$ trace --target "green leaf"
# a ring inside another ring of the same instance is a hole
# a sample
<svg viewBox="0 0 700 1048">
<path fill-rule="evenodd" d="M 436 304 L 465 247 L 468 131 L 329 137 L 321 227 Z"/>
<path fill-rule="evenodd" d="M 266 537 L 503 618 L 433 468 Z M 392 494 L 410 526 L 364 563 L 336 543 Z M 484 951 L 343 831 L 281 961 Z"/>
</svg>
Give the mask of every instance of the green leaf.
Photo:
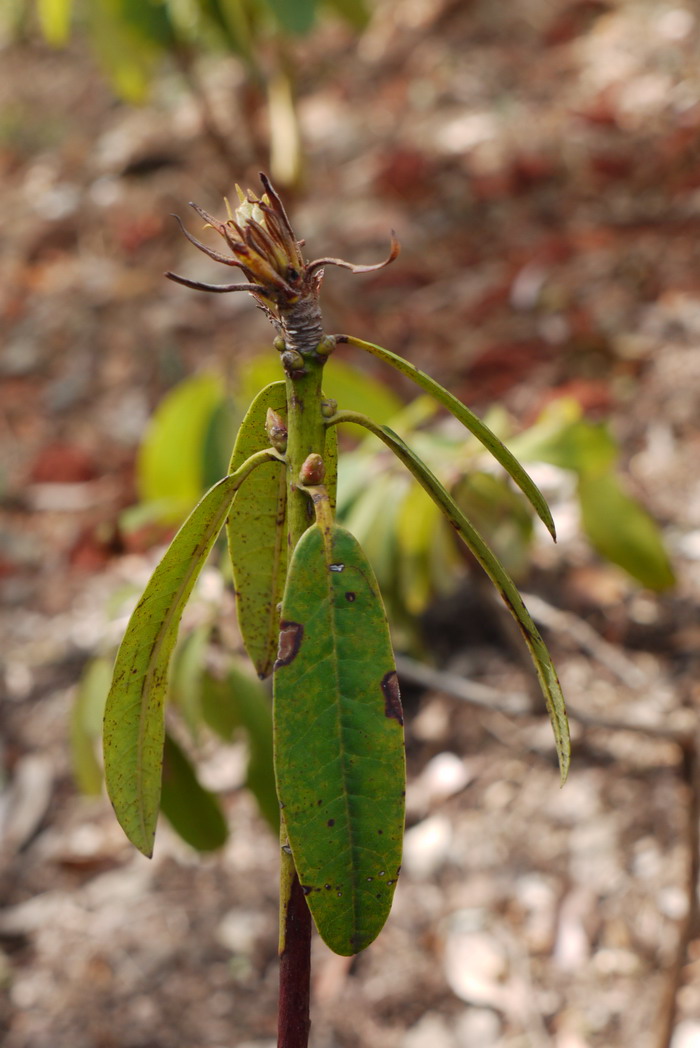
<svg viewBox="0 0 700 1048">
<path fill-rule="evenodd" d="M 207 421 L 202 447 L 202 485 L 200 492 L 208 489 L 227 472 L 231 452 L 242 417 L 230 396 L 224 396 L 214 407 Z"/>
<path fill-rule="evenodd" d="M 286 466 L 280 461 L 270 461 L 252 474 L 235 499 L 227 523 L 227 534 L 235 587 L 238 623 L 246 650 L 259 676 L 266 677 L 271 671 L 276 652 L 279 629 L 279 610 L 286 576 L 287 554 L 286 513 Z M 241 424 L 231 460 L 230 471 L 234 470 L 252 454 L 270 445 L 264 424 L 268 409 L 276 411 L 282 418 L 286 418 L 286 400 L 285 383 L 281 381 L 269 385 L 257 395 Z"/>
<path fill-rule="evenodd" d="M 131 618 L 118 653 L 104 717 L 104 752 L 107 789 L 118 819 L 129 839 L 146 855 L 151 856 L 160 800 L 162 758 L 164 739 L 163 705 L 167 687 L 168 664 L 176 640 L 180 618 L 195 582 L 222 527 L 235 492 L 250 472 L 275 454 L 270 451 L 253 456 L 234 474 L 225 478 L 207 493 L 178 532 L 151 579 Z"/>
<path fill-rule="evenodd" d="M 42 32 L 48 43 L 54 46 L 60 46 L 66 43 L 69 35 L 72 9 L 73 5 L 72 0 L 37 0 L 37 14 Z"/>
<path fill-rule="evenodd" d="M 203 374 L 185 380 L 167 394 L 158 407 L 151 421 L 139 451 L 136 480 L 140 500 L 146 503 L 154 502 L 164 506 L 161 519 L 165 523 L 174 523 L 183 519 L 204 491 L 204 449 L 212 419 L 224 399 L 223 385 L 219 377 L 212 374 Z"/>
<path fill-rule="evenodd" d="M 127 102 L 138 104 L 145 100 L 156 65 L 164 52 L 163 47 L 137 31 L 124 17 L 119 0 L 93 0 L 85 9 L 92 45 L 115 91 Z"/>
<path fill-rule="evenodd" d="M 285 583 L 287 560 L 286 508 L 286 469 L 281 461 L 272 461 L 251 475 L 235 499 L 227 523 L 227 534 L 237 600 L 238 621 L 246 650 L 261 679 L 269 675 L 276 655 L 279 627 L 279 610 Z M 230 471 L 235 470 L 249 455 L 270 446 L 264 423 L 269 408 L 286 420 L 286 390 L 284 381 L 278 381 L 264 388 L 254 400 L 241 424 L 231 460 Z M 335 502 L 337 482 L 337 435 L 335 431 L 325 446 L 326 486 L 333 506 Z"/>
<path fill-rule="evenodd" d="M 570 761 L 570 739 L 565 703 L 556 672 L 545 644 L 524 604 L 516 586 L 481 536 L 467 519 L 435 476 L 396 433 L 385 426 L 378 426 L 364 416 L 349 412 L 340 412 L 333 420 L 333 424 L 348 422 L 363 426 L 384 442 L 405 465 L 440 508 L 447 519 L 491 580 L 516 620 L 532 658 L 546 703 L 554 734 L 562 782 L 567 778 Z"/>
<path fill-rule="evenodd" d="M 163 773 L 161 804 L 162 812 L 182 839 L 193 848 L 200 852 L 208 852 L 221 848 L 228 838 L 227 824 L 217 797 L 201 785 L 191 763 L 183 750 L 175 741 L 170 734 L 166 732 L 164 746 Z"/>
<path fill-rule="evenodd" d="M 639 503 L 624 492 L 614 474 L 609 473 L 598 476 L 583 476 L 579 478 L 578 492 L 581 509 L 583 527 L 592 545 L 601 556 L 621 567 L 646 587 L 659 591 L 673 586 L 676 580 L 658 528 L 652 519 Z"/>
<path fill-rule="evenodd" d="M 431 568 L 432 541 L 436 530 L 440 529 L 442 522 L 440 510 L 419 485 L 411 484 L 410 489 L 402 504 L 397 531 L 402 598 L 408 611 L 415 616 L 423 613 L 434 592 Z"/>
<path fill-rule="evenodd" d="M 497 436 L 469 409 L 437 382 L 405 359 L 379 346 L 351 336 L 341 335 L 339 340 L 367 351 L 408 377 L 437 400 L 472 433 L 503 467 L 526 496 L 552 536 L 556 537 L 554 523 L 545 498 L 519 462 Z M 362 411 L 366 412 L 367 408 L 363 406 Z"/>
<path fill-rule="evenodd" d="M 349 956 L 367 947 L 379 933 L 389 913 L 401 858 L 404 817 L 404 761 L 402 719 L 397 681 L 385 613 L 371 567 L 354 537 L 343 528 L 313 526 L 304 533 L 293 555 L 284 599 L 280 651 L 274 674 L 275 763 L 279 796 L 296 868 L 319 933 L 331 950 Z"/>
<path fill-rule="evenodd" d="M 103 775 L 101 766 L 97 759 L 96 748 L 102 733 L 102 720 L 112 674 L 112 661 L 104 658 L 98 658 L 92 660 L 87 666 L 81 678 L 71 713 L 70 730 L 71 753 L 74 776 L 81 791 L 89 795 L 100 795 Z"/>
<path fill-rule="evenodd" d="M 310 30 L 315 20 L 316 6 L 316 0 L 265 0 L 266 4 L 275 16 L 283 30 L 292 34 L 305 34 Z"/>
</svg>

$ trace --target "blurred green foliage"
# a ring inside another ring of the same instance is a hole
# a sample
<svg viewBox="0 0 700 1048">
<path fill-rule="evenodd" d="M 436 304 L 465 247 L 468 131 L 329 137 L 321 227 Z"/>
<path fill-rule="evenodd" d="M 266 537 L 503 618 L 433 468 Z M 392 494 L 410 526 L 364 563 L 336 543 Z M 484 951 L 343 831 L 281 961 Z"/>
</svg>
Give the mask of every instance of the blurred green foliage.
<svg viewBox="0 0 700 1048">
<path fill-rule="evenodd" d="M 146 100 L 156 75 L 166 63 L 182 74 L 189 90 L 196 94 L 202 111 L 204 127 L 220 154 L 232 161 L 237 152 L 229 144 L 230 130 L 218 127 L 199 80 L 194 74 L 193 63 L 200 55 L 227 54 L 236 57 L 245 69 L 248 82 L 257 85 L 266 101 L 269 131 L 269 157 L 264 160 L 276 182 L 292 185 L 300 179 L 303 166 L 303 153 L 295 106 L 295 83 L 294 41 L 311 32 L 326 13 L 342 19 L 358 33 L 366 26 L 370 13 L 365 0 L 7 0 L 7 9 L 0 11 L 0 27 L 16 35 L 31 33 L 36 23 L 46 42 L 61 48 L 77 33 L 86 41 L 116 94 L 125 101 L 136 105 Z"/>
</svg>

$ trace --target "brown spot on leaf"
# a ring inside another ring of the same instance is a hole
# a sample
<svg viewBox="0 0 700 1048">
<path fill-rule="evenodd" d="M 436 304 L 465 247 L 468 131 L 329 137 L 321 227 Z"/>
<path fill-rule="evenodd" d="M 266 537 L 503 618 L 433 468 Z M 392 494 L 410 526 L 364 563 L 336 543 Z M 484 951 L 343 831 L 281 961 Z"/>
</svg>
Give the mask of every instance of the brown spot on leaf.
<svg viewBox="0 0 700 1048">
<path fill-rule="evenodd" d="M 304 629 L 302 624 L 288 621 L 282 621 L 280 625 L 280 630 L 278 652 L 278 656 L 273 668 L 275 671 L 281 667 L 290 664 L 298 653 L 303 636 Z"/>
<path fill-rule="evenodd" d="M 345 599 L 349 602 L 354 602 L 356 599 L 356 595 L 354 592 L 350 591 L 345 593 Z"/>
<path fill-rule="evenodd" d="M 397 672 L 394 670 L 386 673 L 381 682 L 381 687 L 384 694 L 385 704 L 385 717 L 394 718 L 403 726 L 403 712 L 401 703 Z"/>
<path fill-rule="evenodd" d="M 335 824 L 335 819 L 329 819 L 327 822 L 327 826 L 329 827 L 333 827 Z"/>
</svg>

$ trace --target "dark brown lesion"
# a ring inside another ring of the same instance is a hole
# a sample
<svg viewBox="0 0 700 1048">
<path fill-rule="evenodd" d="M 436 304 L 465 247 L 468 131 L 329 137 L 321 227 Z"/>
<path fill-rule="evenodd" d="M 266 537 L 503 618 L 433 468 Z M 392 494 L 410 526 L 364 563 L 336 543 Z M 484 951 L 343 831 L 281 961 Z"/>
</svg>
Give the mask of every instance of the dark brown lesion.
<svg viewBox="0 0 700 1048">
<path fill-rule="evenodd" d="M 302 624 L 289 621 L 282 621 L 280 624 L 280 629 L 278 653 L 273 669 L 275 671 L 281 667 L 290 664 L 296 656 L 300 648 L 303 637 L 304 629 Z"/>
<path fill-rule="evenodd" d="M 386 717 L 395 719 L 403 726 L 403 714 L 397 672 L 393 670 L 385 674 L 381 682 L 381 686 L 384 696 Z"/>
</svg>

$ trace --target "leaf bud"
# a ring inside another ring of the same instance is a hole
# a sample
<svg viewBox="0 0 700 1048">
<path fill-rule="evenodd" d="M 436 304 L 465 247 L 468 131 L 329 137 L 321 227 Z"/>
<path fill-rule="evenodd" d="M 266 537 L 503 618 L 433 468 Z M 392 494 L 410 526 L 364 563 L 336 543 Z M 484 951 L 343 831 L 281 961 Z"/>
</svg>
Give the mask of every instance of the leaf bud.
<svg viewBox="0 0 700 1048">
<path fill-rule="evenodd" d="M 325 466 L 322 457 L 316 453 L 311 453 L 305 460 L 301 467 L 299 474 L 300 483 L 305 486 L 317 486 L 323 483 L 325 476 Z"/>
<path fill-rule="evenodd" d="M 336 414 L 338 405 L 336 399 L 328 398 L 321 401 L 321 413 L 323 417 L 327 419 L 331 418 Z"/>
<path fill-rule="evenodd" d="M 281 452 L 286 452 L 288 433 L 286 424 L 283 418 L 276 412 L 272 409 L 268 407 L 266 418 L 265 427 L 268 438 L 272 447 Z"/>
<path fill-rule="evenodd" d="M 324 338 L 320 341 L 316 347 L 316 353 L 321 357 L 327 357 L 334 351 L 336 344 L 336 338 L 333 336 L 324 336 Z"/>
<path fill-rule="evenodd" d="M 285 350 L 281 356 L 281 362 L 286 372 L 290 373 L 304 371 L 304 358 L 297 350 Z"/>
</svg>

